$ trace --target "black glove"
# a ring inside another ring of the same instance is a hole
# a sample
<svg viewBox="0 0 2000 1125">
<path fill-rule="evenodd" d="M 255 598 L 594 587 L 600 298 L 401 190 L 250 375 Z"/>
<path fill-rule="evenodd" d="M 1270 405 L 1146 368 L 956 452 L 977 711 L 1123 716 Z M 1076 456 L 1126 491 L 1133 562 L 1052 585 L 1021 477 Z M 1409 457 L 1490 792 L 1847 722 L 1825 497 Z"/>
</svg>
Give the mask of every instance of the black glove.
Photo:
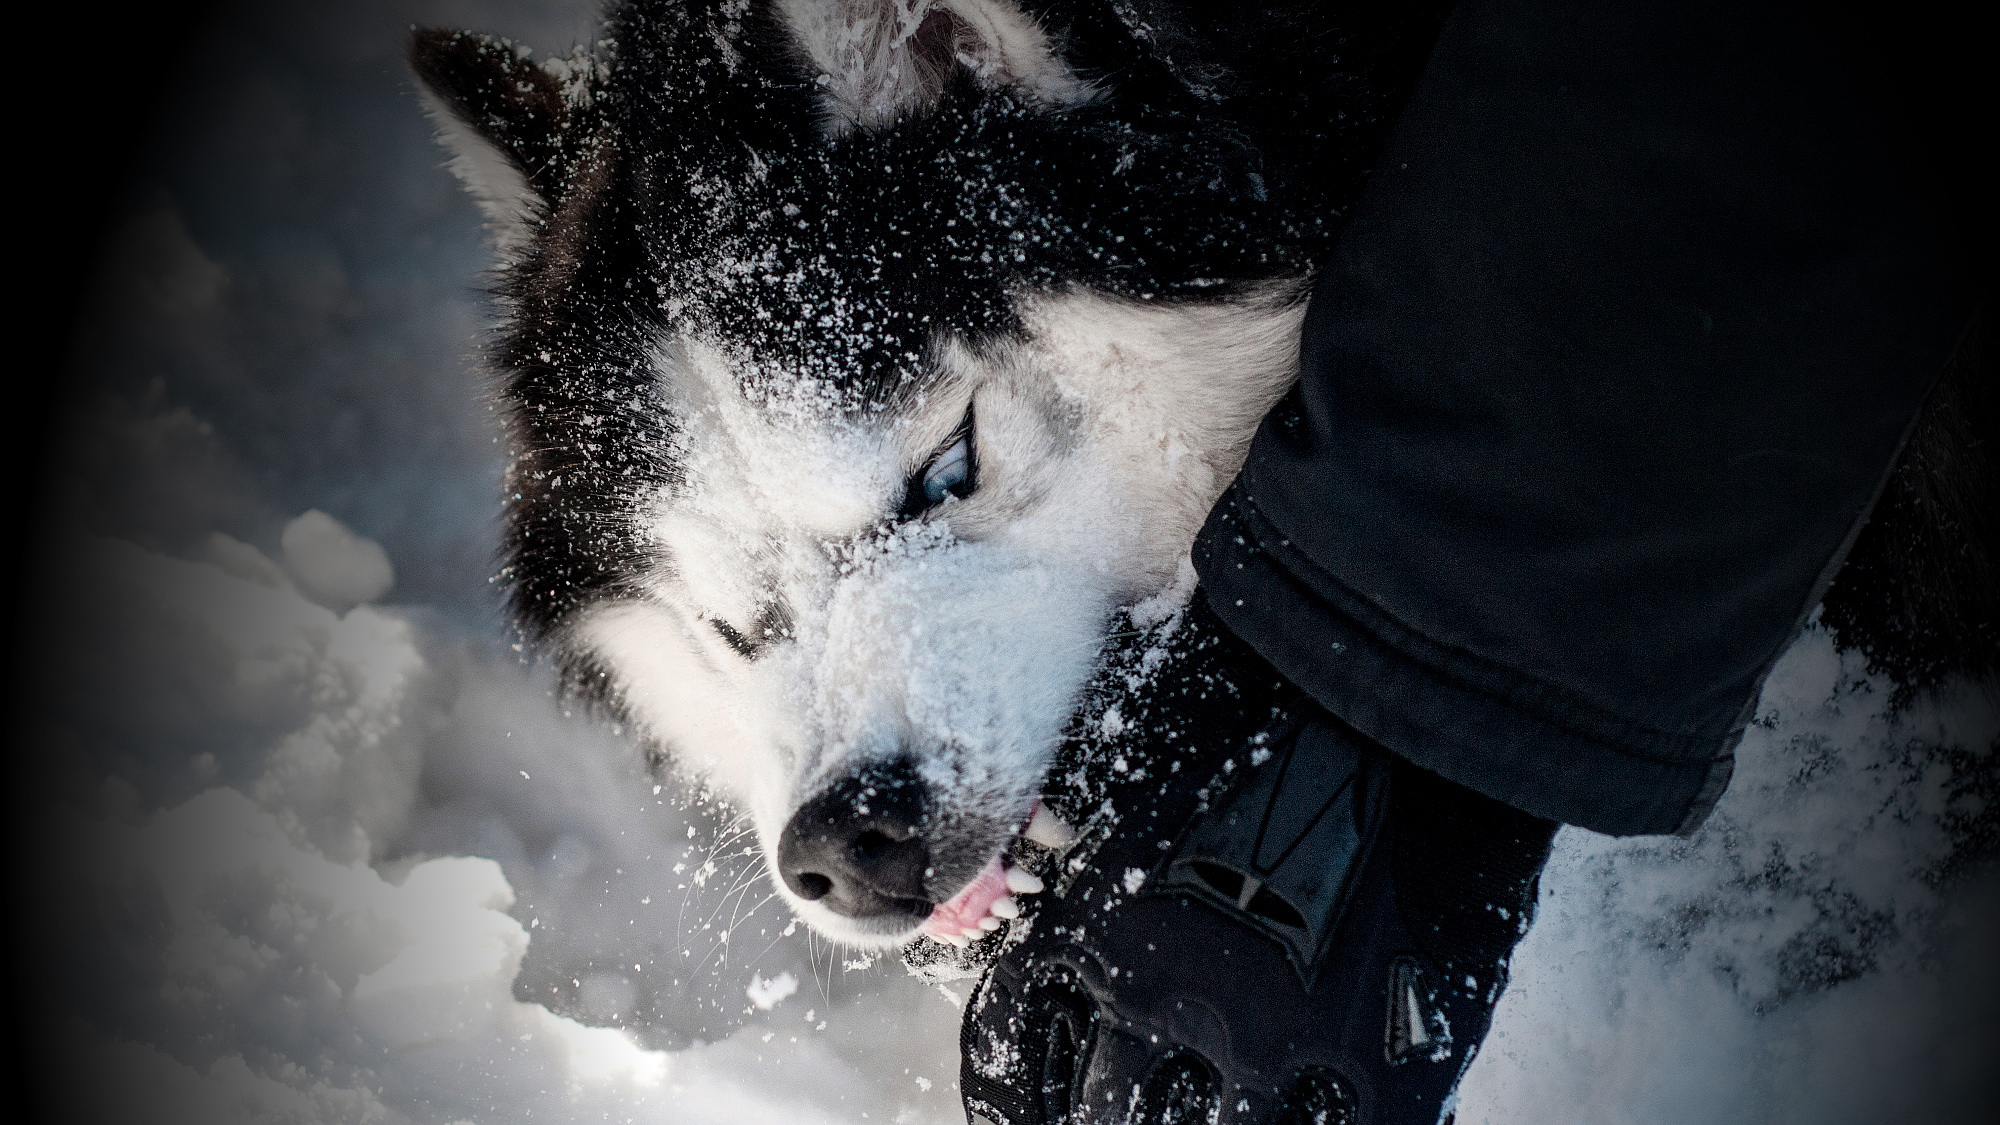
<svg viewBox="0 0 2000 1125">
<path fill-rule="evenodd" d="M 1268 666 L 1227 633 L 1198 598 L 1182 619 L 1145 634 L 1114 658 L 1075 727 L 1045 802 L 1075 829 L 1075 841 L 1057 851 L 1022 840 L 1014 858 L 1048 884 L 1014 924 L 966 952 L 995 959 L 969 1000 L 962 1035 L 962 1088 L 970 1117 L 1004 1125 L 1172 1125 L 1217 1122 L 1269 1125 L 1435 1125 L 1488 1026 L 1514 944 L 1526 928 L 1555 826 L 1420 771 L 1381 751 L 1280 682 Z"/>
</svg>

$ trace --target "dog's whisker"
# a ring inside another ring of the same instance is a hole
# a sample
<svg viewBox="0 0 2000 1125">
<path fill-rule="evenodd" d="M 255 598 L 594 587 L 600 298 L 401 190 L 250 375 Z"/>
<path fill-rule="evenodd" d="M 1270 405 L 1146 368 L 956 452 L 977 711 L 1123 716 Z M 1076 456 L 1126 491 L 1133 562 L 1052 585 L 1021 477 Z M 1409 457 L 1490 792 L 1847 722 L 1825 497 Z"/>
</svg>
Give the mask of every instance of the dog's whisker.
<svg viewBox="0 0 2000 1125">
<path fill-rule="evenodd" d="M 763 904 L 775 896 L 775 891 L 759 902 L 757 906 L 739 914 L 737 913 L 755 885 L 755 878 L 745 881 L 736 897 L 736 909 L 732 910 L 731 920 L 723 933 L 732 936 L 737 928 L 747 922 Z"/>
<path fill-rule="evenodd" d="M 748 892 L 763 873 L 759 867 L 753 867 L 749 872 L 738 872 L 729 886 L 718 899 L 716 905 L 704 921 L 704 928 L 712 926 L 728 904 L 731 898 Z"/>
<path fill-rule="evenodd" d="M 761 951 L 744 966 L 746 970 L 754 968 L 778 944 L 787 936 L 781 931 L 777 936 L 773 937 Z M 774 891 L 750 910 L 750 916 L 774 899 L 779 897 Z"/>
<path fill-rule="evenodd" d="M 717 932 L 717 937 L 708 950 L 695 965 L 696 969 L 706 967 L 708 959 L 720 951 L 726 950 L 738 920 L 732 911 L 731 921 Z M 746 880 L 737 884 L 724 894 L 723 898 L 708 921 L 710 926 L 731 898 L 735 898 L 740 907 L 741 897 L 746 895 L 754 884 Z M 726 963 L 726 952 L 722 960 Z"/>
</svg>

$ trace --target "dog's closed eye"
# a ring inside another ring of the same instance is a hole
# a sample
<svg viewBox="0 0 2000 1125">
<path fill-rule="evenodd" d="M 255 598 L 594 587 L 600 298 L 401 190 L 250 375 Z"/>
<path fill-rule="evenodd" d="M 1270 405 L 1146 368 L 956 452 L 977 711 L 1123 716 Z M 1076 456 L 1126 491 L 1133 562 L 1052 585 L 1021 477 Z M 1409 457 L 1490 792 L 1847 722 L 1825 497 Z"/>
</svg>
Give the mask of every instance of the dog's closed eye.
<svg viewBox="0 0 2000 1125">
<path fill-rule="evenodd" d="M 747 660 L 755 659 L 770 642 L 790 635 L 790 618 L 781 601 L 773 600 L 762 605 L 755 614 L 754 623 L 749 631 L 740 630 L 721 617 L 713 616 L 705 617 L 718 636 L 735 652 Z"/>
<path fill-rule="evenodd" d="M 708 619 L 715 631 L 728 646 L 737 653 L 747 659 L 753 659 L 761 646 L 758 641 L 753 641 L 724 620 L 712 617 Z"/>
</svg>

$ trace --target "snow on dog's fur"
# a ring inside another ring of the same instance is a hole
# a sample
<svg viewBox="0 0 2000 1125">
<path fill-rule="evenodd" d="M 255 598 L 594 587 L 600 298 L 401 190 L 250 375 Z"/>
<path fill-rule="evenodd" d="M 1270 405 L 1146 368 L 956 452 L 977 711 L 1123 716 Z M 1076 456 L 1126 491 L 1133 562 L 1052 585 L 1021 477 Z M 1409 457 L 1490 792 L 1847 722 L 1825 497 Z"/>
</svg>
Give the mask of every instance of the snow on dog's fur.
<svg viewBox="0 0 2000 1125">
<path fill-rule="evenodd" d="M 1006 0 L 693 0 L 613 5 L 604 44 L 541 63 L 513 45 L 462 32 L 418 32 L 411 56 L 454 162 L 496 227 L 504 318 L 492 356 L 512 439 L 507 577 L 520 623 L 593 693 L 750 816 L 788 901 L 815 927 L 842 941 L 880 947 L 926 932 L 949 939 L 1008 906 L 1000 854 L 1033 811 L 1052 750 L 1117 611 L 1151 599 L 1168 606 L 1193 586 L 1186 551 L 1207 510 L 1238 468 L 1257 423 L 1293 379 L 1305 279 L 1360 180 L 1368 149 L 1436 26 L 1427 14 L 1375 26 L 1338 25 L 1311 6 L 1269 16 L 1260 35 L 1211 36 L 1172 5 L 1119 2 L 1034 11 Z"/>
</svg>

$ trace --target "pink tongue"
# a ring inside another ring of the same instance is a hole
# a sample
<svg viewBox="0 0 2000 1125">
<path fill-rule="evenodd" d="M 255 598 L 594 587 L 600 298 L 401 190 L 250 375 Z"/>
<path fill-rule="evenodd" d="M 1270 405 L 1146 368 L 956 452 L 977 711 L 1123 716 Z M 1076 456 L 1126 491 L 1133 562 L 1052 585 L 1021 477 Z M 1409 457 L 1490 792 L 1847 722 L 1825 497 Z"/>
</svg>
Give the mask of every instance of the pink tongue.
<svg viewBox="0 0 2000 1125">
<path fill-rule="evenodd" d="M 948 900 L 936 906 L 921 928 L 922 933 L 935 937 L 956 937 L 969 929 L 976 930 L 980 920 L 988 915 L 992 904 L 1008 894 L 1002 860 L 997 853 L 969 885 Z"/>
</svg>

